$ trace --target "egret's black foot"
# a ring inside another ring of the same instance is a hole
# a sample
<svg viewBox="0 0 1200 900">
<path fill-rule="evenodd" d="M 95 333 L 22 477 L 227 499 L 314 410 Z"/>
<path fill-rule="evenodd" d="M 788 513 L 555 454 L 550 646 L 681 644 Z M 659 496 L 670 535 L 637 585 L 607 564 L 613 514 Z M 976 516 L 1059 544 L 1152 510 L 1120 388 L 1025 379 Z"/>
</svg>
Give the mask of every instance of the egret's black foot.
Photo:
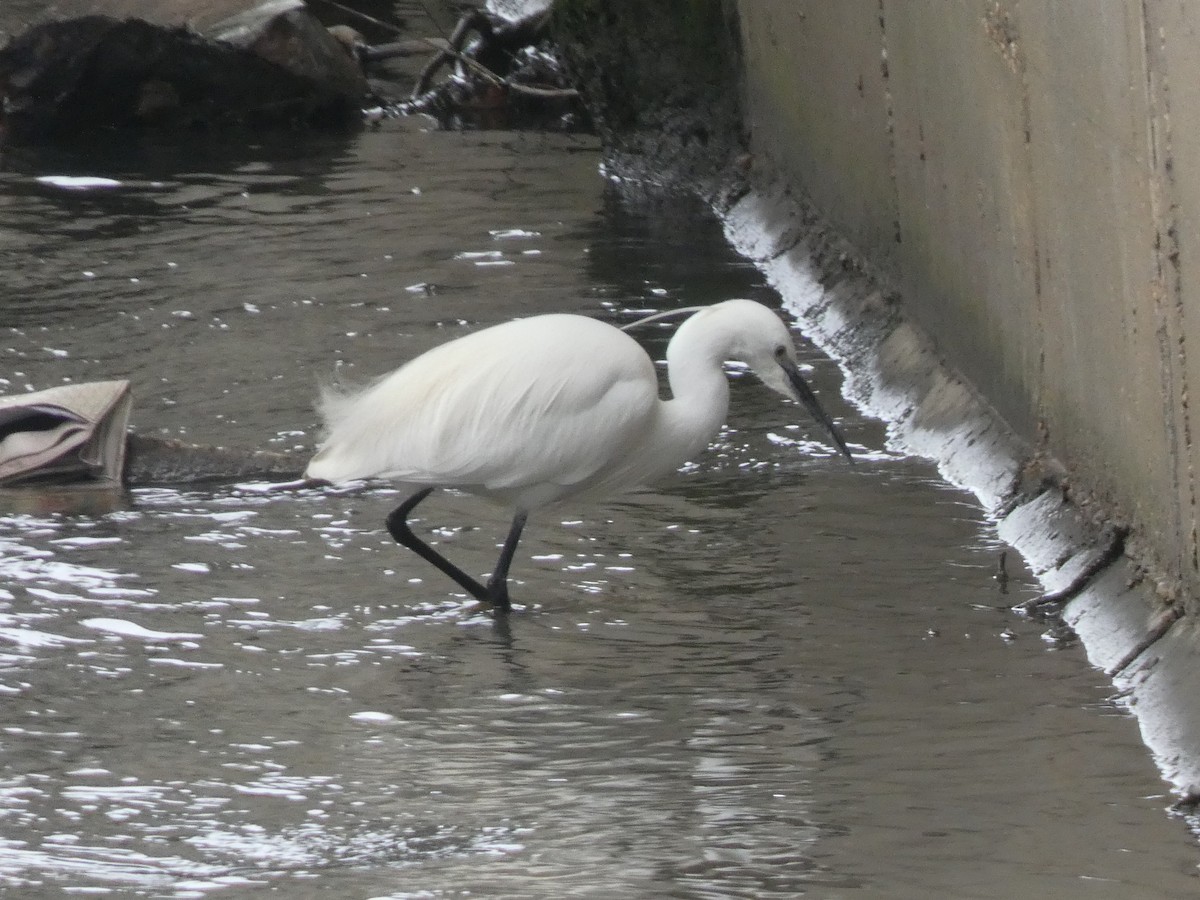
<svg viewBox="0 0 1200 900">
<path fill-rule="evenodd" d="M 506 613 L 510 612 L 512 607 L 510 598 L 508 592 L 506 582 L 502 581 L 498 583 L 492 579 L 487 586 L 487 597 L 486 602 L 490 603 L 495 610 L 499 613 Z"/>
</svg>

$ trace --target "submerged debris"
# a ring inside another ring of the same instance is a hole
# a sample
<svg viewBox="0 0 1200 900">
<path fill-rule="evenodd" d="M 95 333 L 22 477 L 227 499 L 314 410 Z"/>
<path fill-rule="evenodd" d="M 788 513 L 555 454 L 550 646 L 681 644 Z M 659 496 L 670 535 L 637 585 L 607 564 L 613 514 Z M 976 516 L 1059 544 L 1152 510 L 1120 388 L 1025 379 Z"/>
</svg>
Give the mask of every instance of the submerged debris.
<svg viewBox="0 0 1200 900">
<path fill-rule="evenodd" d="M 1058 617 L 1066 604 L 1077 595 L 1100 573 L 1123 557 L 1129 529 L 1126 525 L 1110 524 L 1101 535 L 1099 552 L 1063 587 L 1018 604 L 1015 609 L 1025 614 L 1037 617 Z"/>
<path fill-rule="evenodd" d="M 993 575 L 993 579 L 997 582 L 1000 594 L 1008 594 L 1009 575 L 1007 571 L 1007 551 L 1002 551 L 999 555 L 997 564 L 997 568 Z"/>
<path fill-rule="evenodd" d="M 40 491 L 70 486 L 117 490 L 127 485 L 170 484 L 257 479 L 298 478 L 305 463 L 288 453 L 195 445 L 172 439 L 139 435 L 128 431 L 133 401 L 128 380 L 116 380 L 63 385 L 38 392 L 0 397 L 0 489 L 22 489 Z"/>
<path fill-rule="evenodd" d="M 306 460 L 291 454 L 259 450 L 250 450 L 196 445 L 177 440 L 130 433 L 127 445 L 126 483 L 133 486 L 232 481 L 254 479 L 274 480 L 301 477 Z"/>
<path fill-rule="evenodd" d="M 447 39 L 426 41 L 433 53 L 419 75 L 409 100 L 398 107 L 401 112 L 425 112 L 447 125 L 484 124 L 491 126 L 580 129 L 590 127 L 578 91 L 572 86 L 552 45 L 549 32 L 550 10 L 549 6 L 518 19 L 507 19 L 483 10 L 472 10 L 463 15 Z M 382 47 L 367 49 L 366 59 L 386 59 L 389 51 Z M 434 79 L 447 67 L 451 74 L 438 84 Z M 396 45 L 397 52 L 409 52 L 411 45 L 407 42 Z"/>
</svg>

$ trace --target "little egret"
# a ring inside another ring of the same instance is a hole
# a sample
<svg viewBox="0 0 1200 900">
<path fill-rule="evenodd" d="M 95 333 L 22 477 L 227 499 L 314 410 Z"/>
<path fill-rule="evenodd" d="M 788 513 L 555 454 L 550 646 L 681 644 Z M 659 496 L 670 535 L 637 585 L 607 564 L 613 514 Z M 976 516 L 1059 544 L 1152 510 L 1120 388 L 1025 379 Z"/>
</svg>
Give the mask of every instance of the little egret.
<svg viewBox="0 0 1200 900">
<path fill-rule="evenodd" d="M 390 479 L 416 491 L 387 517 L 387 529 L 395 540 L 437 567 L 478 600 L 509 610 L 508 572 L 529 512 L 564 498 L 599 496 L 643 485 L 675 469 L 706 447 L 725 421 L 730 394 L 722 363 L 732 359 L 747 363 L 767 386 L 802 403 L 849 460 L 847 443 L 800 373 L 791 334 L 776 314 L 758 302 L 737 299 L 648 318 L 691 312 L 669 343 L 666 353 L 671 400 L 660 399 L 655 365 L 640 345 L 620 329 L 583 315 L 543 314 L 489 327 L 434 348 L 361 390 L 324 389 L 320 406 L 327 434 L 304 474 L 308 480 L 333 483 L 370 478 Z M 493 575 L 484 586 L 411 532 L 407 517 L 437 487 L 456 488 L 505 503 L 515 511 Z"/>
</svg>

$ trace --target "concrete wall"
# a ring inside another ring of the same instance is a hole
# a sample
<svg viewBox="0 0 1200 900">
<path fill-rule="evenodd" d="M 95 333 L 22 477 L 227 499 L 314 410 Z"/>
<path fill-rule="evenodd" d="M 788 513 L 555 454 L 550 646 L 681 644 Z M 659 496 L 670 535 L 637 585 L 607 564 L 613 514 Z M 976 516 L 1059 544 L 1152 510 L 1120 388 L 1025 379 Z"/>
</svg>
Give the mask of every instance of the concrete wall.
<svg viewBox="0 0 1200 900">
<path fill-rule="evenodd" d="M 907 311 L 932 336 L 945 358 L 973 382 L 1015 429 L 1066 464 L 1079 497 L 1090 494 L 1131 522 L 1157 564 L 1200 598 L 1195 471 L 1200 460 L 1189 412 L 1189 386 L 1200 378 L 1200 97 L 1200 3 L 1171 0 L 738 0 L 746 68 L 745 87 L 753 153 L 803 189 L 819 211 L 899 288 Z"/>
</svg>

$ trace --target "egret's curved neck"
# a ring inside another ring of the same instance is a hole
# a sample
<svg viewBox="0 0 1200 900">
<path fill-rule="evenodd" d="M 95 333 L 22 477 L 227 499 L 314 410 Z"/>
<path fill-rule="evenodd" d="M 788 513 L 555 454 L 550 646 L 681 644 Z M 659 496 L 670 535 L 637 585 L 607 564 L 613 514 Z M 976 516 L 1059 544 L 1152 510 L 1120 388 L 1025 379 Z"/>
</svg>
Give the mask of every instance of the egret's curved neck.
<svg viewBox="0 0 1200 900">
<path fill-rule="evenodd" d="M 683 323 L 667 347 L 668 377 L 672 398 L 663 404 L 665 436 L 679 457 L 686 458 L 704 449 L 725 422 L 729 404 L 729 385 L 721 365 L 728 354 L 727 339 L 722 331 L 712 328 L 705 316 L 694 316 Z"/>
</svg>

